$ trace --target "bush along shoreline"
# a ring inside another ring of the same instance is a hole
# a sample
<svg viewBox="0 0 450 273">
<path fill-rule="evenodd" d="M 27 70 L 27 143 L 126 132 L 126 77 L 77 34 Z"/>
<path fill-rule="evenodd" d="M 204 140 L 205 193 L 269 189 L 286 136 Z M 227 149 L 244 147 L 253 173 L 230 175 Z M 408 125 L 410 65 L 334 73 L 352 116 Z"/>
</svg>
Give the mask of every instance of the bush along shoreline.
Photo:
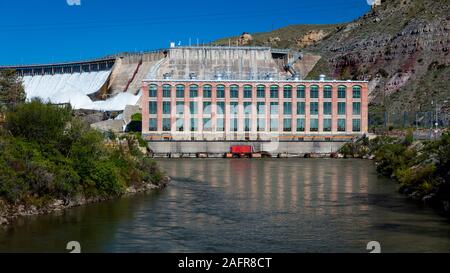
<svg viewBox="0 0 450 273">
<path fill-rule="evenodd" d="M 450 218 L 450 132 L 448 131 L 443 133 L 440 139 L 429 141 L 414 141 L 412 132 L 408 132 L 405 137 L 397 138 L 381 136 L 369 140 L 366 136 L 352 143 L 347 144 L 341 148 L 340 153 L 345 157 L 350 157 L 374 159 L 378 173 L 382 175 L 393 179 L 399 183 L 399 192 L 406 195 L 413 200 L 430 205 L 439 211 L 438 212 L 448 218 Z"/>
<path fill-rule="evenodd" d="M 18 217 L 22 216 L 44 214 L 90 203 L 108 200 L 128 195 L 166 187 L 170 179 L 157 165 L 155 161 L 146 156 L 139 145 L 142 141 L 135 135 L 127 135 L 119 139 L 112 135 L 107 138 L 73 115 L 70 106 L 54 105 L 37 100 L 16 105 L 4 112 L 5 120 L 0 126 L 0 225 L 10 224 Z"/>
</svg>

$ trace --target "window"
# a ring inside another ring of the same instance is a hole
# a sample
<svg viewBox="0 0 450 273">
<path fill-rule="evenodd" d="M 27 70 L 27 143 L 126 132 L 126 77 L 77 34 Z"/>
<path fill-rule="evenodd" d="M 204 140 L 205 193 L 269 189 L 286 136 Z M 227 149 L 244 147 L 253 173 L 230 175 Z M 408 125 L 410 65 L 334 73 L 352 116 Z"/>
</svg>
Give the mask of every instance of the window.
<svg viewBox="0 0 450 273">
<path fill-rule="evenodd" d="M 176 102 L 176 114 L 183 115 L 185 113 L 184 108 L 185 105 L 184 102 Z"/>
<path fill-rule="evenodd" d="M 184 98 L 185 96 L 185 86 L 183 85 L 177 85 L 176 88 L 176 97 L 179 98 Z"/>
<path fill-rule="evenodd" d="M 257 102 L 257 112 L 260 116 L 261 115 L 265 114 L 265 103 L 263 102 Z"/>
<path fill-rule="evenodd" d="M 304 99 L 305 97 L 305 93 L 306 87 L 303 85 L 301 85 L 297 87 L 297 98 L 301 98 Z"/>
<path fill-rule="evenodd" d="M 248 132 L 251 131 L 251 122 L 250 118 L 245 118 L 244 121 L 244 131 Z"/>
<path fill-rule="evenodd" d="M 353 102 L 352 109 L 353 107 L 353 115 L 360 115 L 361 113 L 361 103 L 359 102 Z"/>
<path fill-rule="evenodd" d="M 190 122 L 191 124 L 191 131 L 197 131 L 198 129 L 198 120 L 195 118 L 191 118 Z"/>
<path fill-rule="evenodd" d="M 344 119 L 338 119 L 338 125 L 337 123 L 338 129 L 338 131 L 341 132 L 345 132 L 346 130 L 346 120 Z"/>
<path fill-rule="evenodd" d="M 286 115 L 291 115 L 292 113 L 292 103 L 290 102 L 284 102 L 283 105 L 283 113 Z"/>
<path fill-rule="evenodd" d="M 287 85 L 285 87 L 284 85 L 283 97 L 286 98 L 292 98 L 292 86 L 288 85 Z"/>
<path fill-rule="evenodd" d="M 157 98 L 157 85 L 152 84 L 152 85 L 149 86 L 149 97 L 155 98 L 156 96 Z"/>
<path fill-rule="evenodd" d="M 319 106 L 318 102 L 311 102 L 310 105 L 310 114 L 313 115 L 318 115 L 319 111 Z"/>
<path fill-rule="evenodd" d="M 238 122 L 237 118 L 232 118 L 230 121 L 230 131 L 234 132 L 238 131 Z"/>
<path fill-rule="evenodd" d="M 273 118 L 271 119 L 270 120 L 270 131 L 278 131 L 278 118 Z"/>
<path fill-rule="evenodd" d="M 270 88 L 270 98 L 277 98 L 279 97 L 278 93 L 279 89 L 279 87 L 275 85 L 272 85 Z"/>
<path fill-rule="evenodd" d="M 206 131 L 211 131 L 212 129 L 212 127 L 211 118 L 203 118 L 203 130 Z"/>
<path fill-rule="evenodd" d="M 149 114 L 157 114 L 157 103 L 156 101 L 153 101 L 149 102 Z"/>
<path fill-rule="evenodd" d="M 331 132 L 332 128 L 332 120 L 330 119 L 324 119 L 323 122 L 323 131 L 326 132 Z"/>
<path fill-rule="evenodd" d="M 225 86 L 223 85 L 218 85 L 216 89 L 216 93 L 217 91 L 216 96 L 218 98 L 225 98 Z"/>
<path fill-rule="evenodd" d="M 346 103 L 344 102 L 338 102 L 338 115 L 345 115 L 346 113 Z"/>
<path fill-rule="evenodd" d="M 297 102 L 297 114 L 300 115 L 304 115 L 305 113 L 305 102 Z"/>
<path fill-rule="evenodd" d="M 149 119 L 149 131 L 157 131 L 157 120 L 156 118 L 153 118 Z"/>
<path fill-rule="evenodd" d="M 164 101 L 163 104 L 163 114 L 171 114 L 171 102 L 168 102 Z"/>
<path fill-rule="evenodd" d="M 265 87 L 264 85 L 261 85 L 257 86 L 257 98 L 265 98 Z"/>
<path fill-rule="evenodd" d="M 316 85 L 314 85 L 310 87 L 310 98 L 314 99 L 319 97 L 319 87 Z"/>
<path fill-rule="evenodd" d="M 248 85 L 244 86 L 244 98 L 252 98 L 252 87 L 253 86 Z"/>
<path fill-rule="evenodd" d="M 331 115 L 332 113 L 332 103 L 330 102 L 324 102 L 323 105 L 323 114 L 326 115 Z"/>
<path fill-rule="evenodd" d="M 163 85 L 162 87 L 163 93 L 163 97 L 166 98 L 170 98 L 171 96 L 171 86 L 169 85 Z"/>
<path fill-rule="evenodd" d="M 171 119 L 169 118 L 163 118 L 162 123 L 163 121 L 163 131 L 171 131 Z"/>
<path fill-rule="evenodd" d="M 329 99 L 327 98 L 332 98 L 332 86 L 326 85 L 328 86 L 324 86 L 324 88 L 323 97 Z"/>
<path fill-rule="evenodd" d="M 359 86 L 354 86 L 353 89 L 353 98 L 356 99 L 362 98 L 361 97 L 361 87 Z"/>
<path fill-rule="evenodd" d="M 184 131 L 184 119 L 182 118 L 180 118 L 176 120 L 176 130 L 179 131 Z"/>
<path fill-rule="evenodd" d="M 338 89 L 338 98 L 346 98 L 346 86 L 339 86 Z"/>
<path fill-rule="evenodd" d="M 211 102 L 203 102 L 203 114 L 211 114 Z"/>
<path fill-rule="evenodd" d="M 305 130 L 305 119 L 301 118 L 299 119 L 297 119 L 297 129 L 296 127 L 297 132 L 304 132 Z"/>
<path fill-rule="evenodd" d="M 233 115 L 237 115 L 238 113 L 238 102 L 230 102 L 230 113 Z"/>
<path fill-rule="evenodd" d="M 198 86 L 196 85 L 191 85 L 190 88 L 190 98 L 197 98 L 198 96 Z"/>
<path fill-rule="evenodd" d="M 280 112 L 278 110 L 279 106 L 278 102 L 270 102 L 270 114 L 272 115 L 276 115 Z"/>
<path fill-rule="evenodd" d="M 292 119 L 288 118 L 285 118 L 283 121 L 283 130 L 284 132 L 288 132 L 292 131 Z"/>
<path fill-rule="evenodd" d="M 244 102 L 243 104 L 244 110 L 244 114 L 247 115 L 251 115 L 252 111 L 252 103 L 250 102 Z"/>
<path fill-rule="evenodd" d="M 310 131 L 313 132 L 317 132 L 318 130 L 318 119 L 314 118 L 313 117 L 310 121 Z"/>
<path fill-rule="evenodd" d="M 234 86 L 230 86 L 230 98 L 238 98 L 239 96 L 239 87 L 236 85 L 232 85 Z"/>
<path fill-rule="evenodd" d="M 217 108 L 216 113 L 219 115 L 223 115 L 225 112 L 225 102 L 217 102 Z"/>
<path fill-rule="evenodd" d="M 206 98 L 211 98 L 212 96 L 212 86 L 210 85 L 207 85 L 203 86 L 203 97 Z"/>
<path fill-rule="evenodd" d="M 197 105 L 198 106 L 197 102 L 190 102 L 189 106 L 190 110 L 190 114 L 198 114 L 198 109 Z"/>
<path fill-rule="evenodd" d="M 355 132 L 360 132 L 361 130 L 361 123 L 360 119 L 353 119 L 352 124 L 352 131 Z"/>
<path fill-rule="evenodd" d="M 217 131 L 219 131 L 223 132 L 225 130 L 224 123 L 224 118 L 218 118 L 216 121 L 217 125 L 216 123 L 217 129 L 216 127 Z"/>
<path fill-rule="evenodd" d="M 265 131 L 266 124 L 265 123 L 265 119 L 263 118 L 258 118 L 257 121 L 257 131 Z"/>
</svg>

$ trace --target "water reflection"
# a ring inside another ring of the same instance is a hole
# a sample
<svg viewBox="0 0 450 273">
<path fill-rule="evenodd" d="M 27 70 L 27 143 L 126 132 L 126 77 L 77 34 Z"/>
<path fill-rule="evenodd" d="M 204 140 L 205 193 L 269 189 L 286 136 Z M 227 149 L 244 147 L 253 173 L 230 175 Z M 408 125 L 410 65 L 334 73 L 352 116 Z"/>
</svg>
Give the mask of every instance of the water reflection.
<svg viewBox="0 0 450 273">
<path fill-rule="evenodd" d="M 366 252 L 365 247 L 368 241 L 376 240 L 381 242 L 383 251 L 450 251 L 450 225 L 432 211 L 407 202 L 404 197 L 396 193 L 395 183 L 378 177 L 371 162 L 359 160 L 306 159 L 225 160 L 221 159 L 195 160 L 181 160 L 160 160 L 159 163 L 174 179 L 171 185 L 163 191 L 70 210 L 60 215 L 41 216 L 35 219 L 26 219 L 12 229 L 0 232 L 0 252 L 32 251 L 37 252 L 64 252 L 67 241 L 76 240 L 81 242 L 83 251 L 92 252 L 345 252 Z"/>
</svg>

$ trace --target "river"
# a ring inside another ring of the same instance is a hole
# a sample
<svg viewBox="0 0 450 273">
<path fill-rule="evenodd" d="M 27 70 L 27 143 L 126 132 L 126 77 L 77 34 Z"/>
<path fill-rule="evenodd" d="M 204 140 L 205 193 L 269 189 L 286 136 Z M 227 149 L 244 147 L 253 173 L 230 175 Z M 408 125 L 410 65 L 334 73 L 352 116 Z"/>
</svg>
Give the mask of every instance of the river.
<svg viewBox="0 0 450 273">
<path fill-rule="evenodd" d="M 450 252 L 450 223 L 427 207 L 419 206 L 397 193 L 395 183 L 377 175 L 373 162 L 361 160 L 319 159 L 264 159 L 258 160 L 236 159 L 181 159 L 177 160 L 158 160 L 159 164 L 173 179 L 172 183 L 164 190 L 97 204 L 89 205 L 49 215 L 22 218 L 10 228 L 0 230 L 0 252 L 66 252 L 66 244 L 70 241 L 79 241 L 83 252 L 368 252 L 365 247 L 369 241 L 379 241 L 382 252 Z"/>
</svg>

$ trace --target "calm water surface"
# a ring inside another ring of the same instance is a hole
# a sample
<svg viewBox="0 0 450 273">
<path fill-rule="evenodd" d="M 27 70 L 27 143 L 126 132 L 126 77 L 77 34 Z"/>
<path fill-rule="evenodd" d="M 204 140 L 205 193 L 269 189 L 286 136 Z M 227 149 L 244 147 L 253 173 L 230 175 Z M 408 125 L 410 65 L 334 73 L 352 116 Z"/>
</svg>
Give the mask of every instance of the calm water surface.
<svg viewBox="0 0 450 273">
<path fill-rule="evenodd" d="M 450 223 L 428 208 L 419 207 L 396 192 L 396 185 L 391 181 L 378 177 L 372 162 L 360 160 L 308 159 L 227 160 L 221 159 L 193 160 L 159 160 L 159 164 L 175 179 L 165 190 L 109 202 L 81 207 L 56 214 L 22 219 L 10 229 L 0 230 L 0 252 L 65 252 L 67 241 L 80 241 L 83 252 L 366 252 L 366 244 L 370 241 L 380 241 L 383 252 L 450 252 Z"/>
</svg>

